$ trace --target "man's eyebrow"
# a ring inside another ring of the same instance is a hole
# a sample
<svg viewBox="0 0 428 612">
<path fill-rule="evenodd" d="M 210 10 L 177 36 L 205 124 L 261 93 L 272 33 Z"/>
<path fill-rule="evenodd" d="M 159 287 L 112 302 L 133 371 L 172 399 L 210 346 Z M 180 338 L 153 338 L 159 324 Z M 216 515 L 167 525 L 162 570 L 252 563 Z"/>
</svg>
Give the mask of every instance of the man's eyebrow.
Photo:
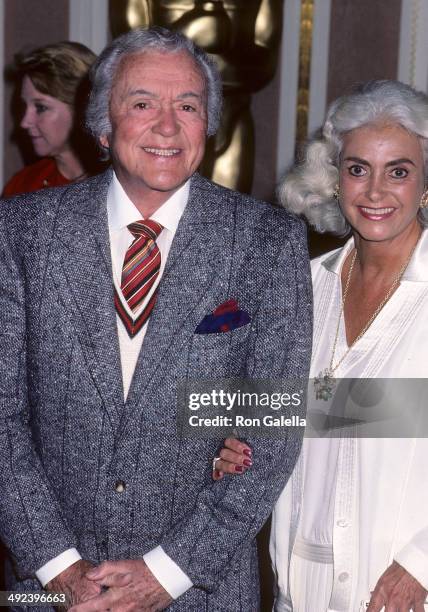
<svg viewBox="0 0 428 612">
<path fill-rule="evenodd" d="M 143 95 L 155 98 L 158 98 L 157 94 L 154 93 L 144 89 L 134 89 L 136 90 L 131 90 L 127 92 L 128 97 L 129 96 L 134 96 Z"/>
<path fill-rule="evenodd" d="M 199 94 L 195 92 L 191 91 L 187 92 L 185 92 L 177 96 L 176 99 L 180 100 L 181 99 L 192 98 L 196 98 L 200 100 L 204 99 L 203 98 L 203 94 Z"/>
<path fill-rule="evenodd" d="M 392 160 L 386 163 L 384 167 L 388 167 L 407 163 L 416 166 L 416 164 L 409 158 L 397 158 L 399 159 Z M 362 158 L 351 156 L 349 156 L 344 159 L 344 161 L 353 161 L 360 164 L 368 166 L 372 165 L 366 160 Z"/>
<path fill-rule="evenodd" d="M 160 97 L 157 94 L 148 90 L 142 89 L 134 89 L 136 90 L 131 90 L 126 94 L 131 97 L 142 95 L 157 99 Z M 190 98 L 195 98 L 199 100 L 203 100 L 203 95 L 193 91 L 186 91 L 176 96 L 175 100 L 180 100 Z"/>
</svg>

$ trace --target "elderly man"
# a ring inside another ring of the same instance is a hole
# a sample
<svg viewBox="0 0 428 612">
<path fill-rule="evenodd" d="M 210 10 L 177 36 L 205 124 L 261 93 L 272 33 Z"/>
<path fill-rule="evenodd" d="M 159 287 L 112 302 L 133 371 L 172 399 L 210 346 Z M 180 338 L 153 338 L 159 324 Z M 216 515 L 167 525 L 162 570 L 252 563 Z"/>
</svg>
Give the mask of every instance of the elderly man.
<svg viewBox="0 0 428 612">
<path fill-rule="evenodd" d="M 221 84 L 211 61 L 185 37 L 160 29 L 132 31 L 112 43 L 100 57 L 93 71 L 93 90 L 88 113 L 90 129 L 111 157 L 113 169 L 86 182 L 3 201 L 0 211 L 1 391 L 1 536 L 10 551 L 9 588 L 32 592 L 42 585 L 55 592 L 65 593 L 74 610 L 202 610 L 249 611 L 258 609 L 257 559 L 254 539 L 291 472 L 301 445 L 298 434 L 276 441 L 251 440 L 258 464 L 241 478 L 212 483 L 210 465 L 221 440 L 187 438 L 177 428 L 177 386 L 189 379 L 214 377 L 302 377 L 307 375 L 311 340 L 310 282 L 303 224 L 280 210 L 217 186 L 196 174 L 207 136 L 215 133 L 221 109 Z M 227 312 L 233 312 L 232 324 L 214 325 Z"/>
</svg>

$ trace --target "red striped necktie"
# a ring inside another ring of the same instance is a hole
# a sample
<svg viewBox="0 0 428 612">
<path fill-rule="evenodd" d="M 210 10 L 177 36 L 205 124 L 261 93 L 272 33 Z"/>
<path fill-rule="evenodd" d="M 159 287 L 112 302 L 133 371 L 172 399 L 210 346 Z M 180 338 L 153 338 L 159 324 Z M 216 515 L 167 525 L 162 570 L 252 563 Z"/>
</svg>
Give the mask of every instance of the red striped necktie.
<svg viewBox="0 0 428 612">
<path fill-rule="evenodd" d="M 127 226 L 134 238 L 125 255 L 122 272 L 121 285 L 121 290 L 134 316 L 131 317 L 123 305 L 115 290 L 115 301 L 116 309 L 130 337 L 135 336 L 149 318 L 155 304 L 157 295 L 157 287 L 151 297 L 139 314 L 135 316 L 158 278 L 161 261 L 161 255 L 156 240 L 164 227 L 155 221 L 149 219 L 145 221 L 138 221 Z"/>
</svg>

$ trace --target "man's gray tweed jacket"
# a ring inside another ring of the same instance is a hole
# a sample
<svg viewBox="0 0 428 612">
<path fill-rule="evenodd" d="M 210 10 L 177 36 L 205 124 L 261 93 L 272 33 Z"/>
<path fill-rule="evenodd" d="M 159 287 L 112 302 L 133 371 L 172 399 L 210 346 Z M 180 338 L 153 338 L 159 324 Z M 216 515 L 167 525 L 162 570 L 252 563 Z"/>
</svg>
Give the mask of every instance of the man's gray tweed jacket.
<svg viewBox="0 0 428 612">
<path fill-rule="evenodd" d="M 0 535 L 13 559 L 7 587 L 24 590 L 38 589 L 33 572 L 67 548 L 76 547 L 84 558 L 98 564 L 101 560 L 138 558 L 159 544 L 190 578 L 195 586 L 172 604 L 170 610 L 247 612 L 259 609 L 259 592 L 255 538 L 290 475 L 300 448 L 301 436 L 291 435 L 281 440 L 249 440 L 254 449 L 254 467 L 241 477 L 227 477 L 213 484 L 210 465 L 222 442 L 218 439 L 191 439 L 177 435 L 176 385 L 190 378 L 237 377 L 265 378 L 307 376 L 311 343 L 311 288 L 304 225 L 284 211 L 213 184 L 197 175 L 192 178 L 189 200 L 174 239 L 126 403 L 123 397 L 106 207 L 107 190 L 112 171 L 85 182 L 61 188 L 45 190 L 0 202 L 0 487 Z M 251 315 L 251 323 L 229 333 L 194 334 L 202 318 L 231 297 Z M 115 491 L 115 481 L 122 480 L 128 485 L 122 494 Z"/>
</svg>

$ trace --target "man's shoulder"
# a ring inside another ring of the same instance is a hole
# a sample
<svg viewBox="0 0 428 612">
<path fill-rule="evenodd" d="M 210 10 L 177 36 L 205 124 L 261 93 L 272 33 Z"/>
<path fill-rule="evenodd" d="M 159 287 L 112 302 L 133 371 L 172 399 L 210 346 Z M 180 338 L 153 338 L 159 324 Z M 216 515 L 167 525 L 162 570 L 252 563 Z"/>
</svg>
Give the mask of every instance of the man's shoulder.
<svg viewBox="0 0 428 612">
<path fill-rule="evenodd" d="M 2 222 L 9 222 L 22 228 L 22 224 L 35 222 L 40 223 L 42 218 L 51 219 L 55 216 L 61 203 L 66 209 L 73 201 L 84 210 L 85 202 L 89 203 L 107 186 L 110 180 L 109 172 L 104 173 L 90 178 L 84 181 L 56 187 L 47 188 L 0 199 L 0 218 Z"/>
<path fill-rule="evenodd" d="M 233 207 L 247 226 L 258 225 L 261 223 L 275 224 L 278 231 L 284 230 L 291 231 L 296 230 L 300 232 L 304 230 L 304 224 L 298 217 L 282 208 L 273 204 L 253 197 L 253 196 L 239 192 L 218 184 L 199 175 L 192 176 L 192 185 L 211 196 L 212 200 L 227 207 Z"/>
</svg>

